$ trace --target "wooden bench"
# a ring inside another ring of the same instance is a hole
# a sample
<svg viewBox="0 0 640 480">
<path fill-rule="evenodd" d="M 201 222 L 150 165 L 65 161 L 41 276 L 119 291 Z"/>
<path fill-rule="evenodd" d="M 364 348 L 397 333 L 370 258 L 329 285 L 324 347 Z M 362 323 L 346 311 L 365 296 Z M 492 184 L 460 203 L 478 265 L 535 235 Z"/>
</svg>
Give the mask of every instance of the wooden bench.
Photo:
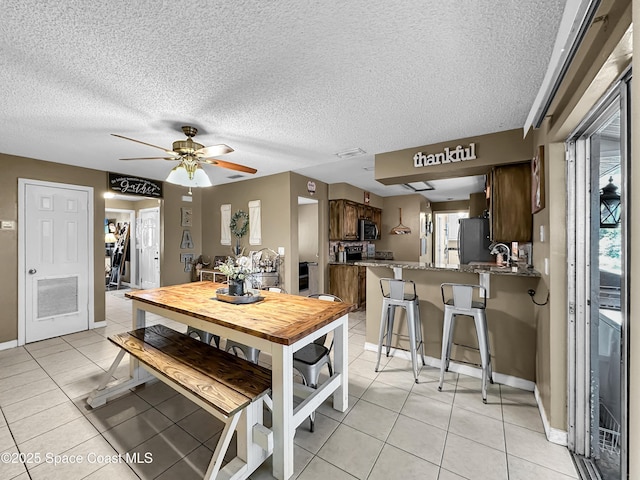
<svg viewBox="0 0 640 480">
<path fill-rule="evenodd" d="M 262 425 L 262 406 L 264 398 L 271 389 L 271 371 L 161 325 L 157 325 L 111 336 L 109 340 L 121 349 L 98 391 L 104 388 L 126 352 L 148 367 L 151 374 L 187 397 L 224 422 L 225 426 L 204 479 L 220 478 L 246 478 L 251 472 L 247 472 L 246 457 L 241 454 L 242 446 L 252 448 L 253 442 L 265 451 L 265 459 L 271 452 L 273 443 L 271 431 Z M 248 420 L 244 433 L 238 430 L 238 457 L 221 471 L 220 467 L 234 432 L 242 415 Z"/>
</svg>

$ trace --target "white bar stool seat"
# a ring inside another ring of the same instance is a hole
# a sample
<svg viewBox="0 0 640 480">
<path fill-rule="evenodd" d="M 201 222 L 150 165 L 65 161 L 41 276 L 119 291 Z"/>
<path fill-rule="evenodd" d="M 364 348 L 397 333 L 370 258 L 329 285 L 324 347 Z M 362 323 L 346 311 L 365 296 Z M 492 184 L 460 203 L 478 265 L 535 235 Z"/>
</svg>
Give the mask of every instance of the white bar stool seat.
<svg viewBox="0 0 640 480">
<path fill-rule="evenodd" d="M 388 358 L 391 346 L 396 307 L 404 308 L 406 312 L 407 323 L 410 345 L 410 351 L 415 382 L 418 383 L 418 375 L 419 371 L 417 357 L 419 347 L 423 367 L 425 365 L 424 354 L 424 344 L 422 336 L 422 328 L 419 309 L 419 302 L 414 281 L 386 278 L 381 278 L 380 282 L 383 298 L 382 312 L 378 347 L 377 360 L 375 371 L 378 372 L 382 348 L 386 345 L 386 354 Z"/>
<path fill-rule="evenodd" d="M 487 382 L 493 383 L 491 358 L 486 317 L 486 290 L 483 286 L 477 285 L 445 283 L 440 285 L 444 309 L 444 317 L 440 375 L 438 391 L 442 391 L 445 371 L 448 371 L 453 340 L 454 322 L 457 315 L 473 316 L 476 330 L 482 370 L 482 394 L 483 402 L 487 404 Z"/>
</svg>

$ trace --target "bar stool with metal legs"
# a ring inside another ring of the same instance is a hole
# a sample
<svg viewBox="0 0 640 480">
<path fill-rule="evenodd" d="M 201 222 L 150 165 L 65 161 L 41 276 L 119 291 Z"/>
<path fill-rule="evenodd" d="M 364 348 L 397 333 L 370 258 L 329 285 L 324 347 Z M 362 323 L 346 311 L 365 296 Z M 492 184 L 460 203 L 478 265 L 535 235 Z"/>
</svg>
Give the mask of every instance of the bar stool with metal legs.
<svg viewBox="0 0 640 480">
<path fill-rule="evenodd" d="M 472 316 L 474 320 L 477 336 L 482 368 L 482 402 L 487 403 L 487 383 L 493 381 L 490 349 L 486 317 L 486 289 L 479 285 L 444 283 L 440 285 L 444 309 L 444 317 L 440 377 L 438 390 L 442 390 L 445 371 L 448 371 L 449 367 L 455 319 L 457 315 Z"/>
<path fill-rule="evenodd" d="M 186 334 L 192 338 L 196 338 L 205 343 L 211 345 L 212 339 L 214 342 L 216 347 L 219 348 L 220 346 L 220 337 L 209 332 L 202 330 L 189 326 Z"/>
<path fill-rule="evenodd" d="M 410 351 L 415 382 L 418 383 L 418 375 L 419 371 L 417 357 L 419 347 L 423 367 L 425 365 L 424 354 L 424 343 L 422 337 L 422 328 L 420 319 L 419 302 L 414 281 L 382 278 L 380 282 L 383 298 L 382 312 L 378 348 L 377 360 L 375 371 L 378 371 L 383 346 L 386 346 L 386 356 L 389 356 L 396 307 L 404 308 L 406 312 L 407 324 L 410 346 Z"/>
<path fill-rule="evenodd" d="M 260 352 L 257 348 L 248 346 L 233 340 L 227 340 L 225 347 L 226 351 L 235 355 L 238 356 L 238 352 L 242 352 L 245 358 L 249 361 L 255 364 L 258 364 Z M 270 287 L 266 290 L 273 292 L 280 293 L 286 293 L 283 288 L 275 287 Z"/>
</svg>

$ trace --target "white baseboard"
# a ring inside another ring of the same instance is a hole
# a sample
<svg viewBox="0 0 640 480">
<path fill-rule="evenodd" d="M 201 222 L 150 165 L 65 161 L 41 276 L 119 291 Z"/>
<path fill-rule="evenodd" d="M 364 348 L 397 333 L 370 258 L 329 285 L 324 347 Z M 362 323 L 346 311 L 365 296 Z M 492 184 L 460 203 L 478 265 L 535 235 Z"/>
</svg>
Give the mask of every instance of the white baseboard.
<svg viewBox="0 0 640 480">
<path fill-rule="evenodd" d="M 13 340 L 11 341 L 0 343 L 0 351 L 3 350 L 14 348 L 18 346 L 18 342 L 17 340 Z"/>
<path fill-rule="evenodd" d="M 107 324 L 106 320 L 104 321 L 94 322 L 90 327 L 89 329 L 93 329 L 105 327 L 107 326 Z"/>
<path fill-rule="evenodd" d="M 531 381 L 505 374 L 493 372 L 494 381 L 501 384 L 528 391 L 534 392 L 535 383 Z M 469 365 L 457 363 L 450 361 L 449 371 L 459 373 L 477 378 L 482 378 L 482 372 L 481 368 L 475 367 Z M 390 355 L 399 358 L 405 359 L 410 361 L 411 357 L 409 351 L 395 348 L 391 348 Z M 441 364 L 440 358 L 432 357 L 425 355 L 425 363 L 430 367 L 440 368 Z M 364 348 L 366 350 L 377 352 L 378 348 L 377 344 L 366 342 Z"/>
<path fill-rule="evenodd" d="M 538 389 L 536 384 L 534 391 L 535 398 L 537 403 L 543 424 L 546 436 L 548 441 L 552 443 L 564 446 L 568 446 L 568 432 L 551 427 L 547 417 L 541 397 Z"/>
</svg>

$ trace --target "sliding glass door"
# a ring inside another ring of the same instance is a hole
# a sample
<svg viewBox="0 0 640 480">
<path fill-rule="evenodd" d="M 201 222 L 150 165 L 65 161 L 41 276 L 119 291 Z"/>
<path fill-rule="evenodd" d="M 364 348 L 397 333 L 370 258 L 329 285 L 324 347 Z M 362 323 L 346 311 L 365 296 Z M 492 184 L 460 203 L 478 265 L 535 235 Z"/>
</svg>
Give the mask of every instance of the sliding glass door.
<svg viewBox="0 0 640 480">
<path fill-rule="evenodd" d="M 573 320 L 570 349 L 570 449 L 589 460 L 584 471 L 594 478 L 598 475 L 605 480 L 619 480 L 626 477 L 627 466 L 626 437 L 627 411 L 627 362 L 626 337 L 629 319 L 627 305 L 628 266 L 627 241 L 628 223 L 626 203 L 628 192 L 627 165 L 629 154 L 628 133 L 629 129 L 627 94 L 629 80 L 621 83 L 584 123 L 582 129 L 568 142 L 569 158 L 568 180 L 574 181 L 573 192 L 569 194 L 570 226 L 568 249 L 575 249 L 569 271 L 570 292 L 569 317 Z"/>
</svg>

